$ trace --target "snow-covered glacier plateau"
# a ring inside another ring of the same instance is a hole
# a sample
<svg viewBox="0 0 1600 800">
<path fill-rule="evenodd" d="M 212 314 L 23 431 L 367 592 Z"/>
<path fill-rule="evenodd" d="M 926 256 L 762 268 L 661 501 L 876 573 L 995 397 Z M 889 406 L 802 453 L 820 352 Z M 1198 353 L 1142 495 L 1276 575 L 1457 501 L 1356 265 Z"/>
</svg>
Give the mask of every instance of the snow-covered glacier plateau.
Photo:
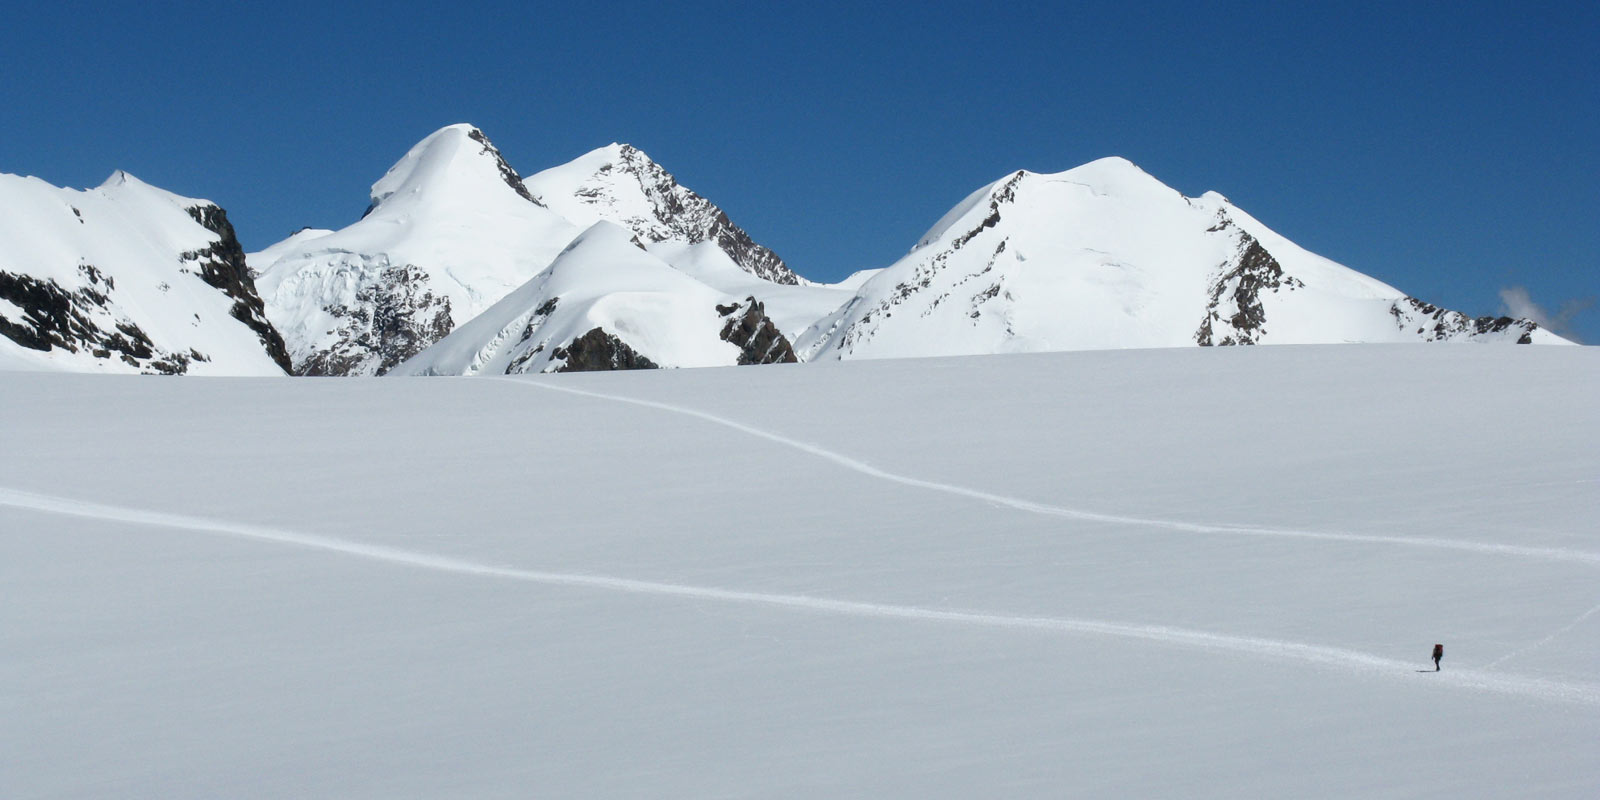
<svg viewBox="0 0 1600 800">
<path fill-rule="evenodd" d="M 485 378 L 275 380 L 0 372 L 0 587 L 0 797 L 974 797 L 1594 797 L 1600 789 L 1600 527 L 1600 361 L 1592 348 L 1332 346 L 1132 350 Z M 1446 646 L 1441 672 L 1427 658 L 1435 642 Z"/>
</svg>

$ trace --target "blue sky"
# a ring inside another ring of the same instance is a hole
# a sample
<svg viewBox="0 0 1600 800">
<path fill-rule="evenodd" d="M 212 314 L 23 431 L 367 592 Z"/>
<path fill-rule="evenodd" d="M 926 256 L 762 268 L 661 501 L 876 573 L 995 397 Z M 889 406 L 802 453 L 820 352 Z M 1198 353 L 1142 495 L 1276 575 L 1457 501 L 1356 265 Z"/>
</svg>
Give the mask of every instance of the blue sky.
<svg viewBox="0 0 1600 800">
<path fill-rule="evenodd" d="M 1431 302 L 1476 314 L 1500 313 L 1506 289 L 1568 322 L 1584 341 L 1600 342 L 1600 290 L 1600 3 L 1342 4 L 1337 10 L 1309 10 L 1293 3 L 859 4 L 294 3 L 27 4 L 8 9 L 0 29 L 0 171 L 37 175 L 58 185 L 93 186 L 118 167 L 165 188 L 224 204 L 248 249 L 260 248 L 304 225 L 340 227 L 361 215 L 368 186 L 415 141 L 442 125 L 466 120 L 482 127 L 518 169 L 531 173 L 617 139 L 641 147 L 809 277 L 825 280 L 894 261 L 940 216 L 972 190 L 1017 168 L 1053 173 L 1105 155 L 1123 155 L 1190 196 L 1213 188 L 1296 242 Z"/>
</svg>

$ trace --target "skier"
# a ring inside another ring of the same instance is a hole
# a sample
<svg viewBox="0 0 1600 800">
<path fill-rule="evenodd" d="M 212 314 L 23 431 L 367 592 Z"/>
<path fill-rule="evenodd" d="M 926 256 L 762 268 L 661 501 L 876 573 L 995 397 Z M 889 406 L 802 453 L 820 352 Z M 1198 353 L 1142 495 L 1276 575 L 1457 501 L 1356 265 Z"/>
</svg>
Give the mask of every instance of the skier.
<svg viewBox="0 0 1600 800">
<path fill-rule="evenodd" d="M 1435 672 L 1440 671 L 1440 662 L 1443 656 L 1444 648 L 1442 644 L 1435 644 L 1432 653 L 1432 658 L 1435 664 Z"/>
</svg>

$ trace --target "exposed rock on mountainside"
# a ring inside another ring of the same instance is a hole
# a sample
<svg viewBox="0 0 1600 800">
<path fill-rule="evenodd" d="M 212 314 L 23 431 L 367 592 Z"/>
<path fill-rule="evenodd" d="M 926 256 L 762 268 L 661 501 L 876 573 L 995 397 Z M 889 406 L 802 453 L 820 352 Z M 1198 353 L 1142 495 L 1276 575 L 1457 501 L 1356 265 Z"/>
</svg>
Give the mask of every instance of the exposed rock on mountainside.
<svg viewBox="0 0 1600 800">
<path fill-rule="evenodd" d="M 795 363 L 797 359 L 789 342 L 766 315 L 764 305 L 751 296 L 742 303 L 716 306 L 718 314 L 727 320 L 720 334 L 721 338 L 741 348 L 738 365 L 750 365 L 781 363 Z"/>
<path fill-rule="evenodd" d="M 353 304 L 328 307 L 325 311 L 338 321 L 337 336 L 329 349 L 311 353 L 300 365 L 297 373 L 307 375 L 382 374 L 446 335 L 454 328 L 449 299 L 434 295 L 427 287 L 426 274 L 418 267 L 408 264 L 384 266 L 375 280 L 357 290 Z"/>
<path fill-rule="evenodd" d="M 264 303 L 257 293 L 252 273 L 247 265 L 246 256 L 223 209 L 214 204 L 206 203 L 185 209 L 195 221 L 218 236 L 216 243 L 199 250 L 182 253 L 183 260 L 196 262 L 204 281 L 235 300 L 231 315 L 255 332 L 274 361 L 288 373 L 293 368 L 280 333 L 267 320 Z"/>
<path fill-rule="evenodd" d="M 658 365 L 638 353 L 616 336 L 606 333 L 602 328 L 596 327 L 562 347 L 556 347 L 553 351 L 551 372 L 572 372 L 647 369 L 658 369 Z"/>
</svg>

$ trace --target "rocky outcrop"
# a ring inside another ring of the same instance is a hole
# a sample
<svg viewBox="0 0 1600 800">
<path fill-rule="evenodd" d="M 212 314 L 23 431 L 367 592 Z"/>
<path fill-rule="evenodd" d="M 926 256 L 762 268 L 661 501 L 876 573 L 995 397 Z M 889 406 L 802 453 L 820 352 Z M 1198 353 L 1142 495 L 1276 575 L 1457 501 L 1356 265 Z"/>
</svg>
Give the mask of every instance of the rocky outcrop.
<svg viewBox="0 0 1600 800">
<path fill-rule="evenodd" d="M 721 339 L 741 348 L 738 365 L 752 365 L 782 363 L 796 363 L 797 359 L 791 344 L 766 314 L 764 305 L 753 297 L 747 297 L 743 303 L 717 306 L 717 311 L 726 321 L 720 333 Z"/>
<path fill-rule="evenodd" d="M 546 371 L 557 372 L 570 372 L 655 369 L 659 366 L 638 353 L 620 339 L 596 327 L 564 346 L 555 348 L 552 352 L 553 359 L 561 361 L 561 365 Z"/>
<path fill-rule="evenodd" d="M 117 359 L 144 372 L 158 374 L 184 374 L 192 361 L 210 361 L 208 357 L 196 351 L 172 352 L 160 350 L 137 324 L 115 312 L 107 294 L 115 288 L 114 280 L 91 265 L 85 264 L 78 267 L 87 285 L 73 291 L 66 290 L 53 280 L 41 280 L 30 276 L 0 271 L 0 299 L 23 311 L 15 320 L 0 313 L 0 334 L 25 348 L 46 353 L 57 348 L 74 353 L 85 352 L 99 359 Z"/>
<path fill-rule="evenodd" d="M 302 375 L 381 375 L 450 333 L 454 326 L 449 298 L 434 294 L 429 288 L 427 272 L 412 264 L 385 266 L 376 280 L 361 287 L 352 304 L 325 307 L 326 313 L 340 320 L 334 345 L 326 350 L 315 351 L 295 367 L 294 373 Z"/>
<path fill-rule="evenodd" d="M 208 248 L 181 253 L 181 259 L 192 264 L 204 281 L 234 300 L 230 314 L 257 334 L 269 357 L 287 372 L 292 371 L 292 365 L 282 336 L 267 319 L 264 304 L 255 287 L 253 274 L 246 263 L 245 254 L 223 209 L 213 204 L 202 204 L 185 209 L 195 221 L 218 236 L 218 240 Z"/>
<path fill-rule="evenodd" d="M 482 146 L 481 154 L 491 157 L 507 186 L 525 199 L 538 205 L 543 205 L 529 193 L 520 176 L 503 157 L 500 152 L 480 129 L 473 127 L 467 133 L 468 138 Z"/>
<path fill-rule="evenodd" d="M 1196 343 L 1202 346 L 1256 345 L 1266 332 L 1266 312 L 1261 298 L 1264 292 L 1304 288 L 1304 283 L 1285 273 L 1280 263 L 1251 234 L 1235 229 L 1240 239 L 1235 259 L 1221 265 L 1219 274 L 1212 282 L 1204 318 L 1195 336 Z M 1223 231 L 1233 226 L 1225 221 L 1212 231 Z"/>
<path fill-rule="evenodd" d="M 1463 313 L 1441 308 L 1409 296 L 1393 303 L 1391 313 L 1399 329 L 1410 332 L 1427 342 L 1468 339 L 1508 341 L 1520 344 L 1532 344 L 1534 331 L 1540 326 L 1530 320 L 1505 317 L 1472 317 Z"/>
</svg>

